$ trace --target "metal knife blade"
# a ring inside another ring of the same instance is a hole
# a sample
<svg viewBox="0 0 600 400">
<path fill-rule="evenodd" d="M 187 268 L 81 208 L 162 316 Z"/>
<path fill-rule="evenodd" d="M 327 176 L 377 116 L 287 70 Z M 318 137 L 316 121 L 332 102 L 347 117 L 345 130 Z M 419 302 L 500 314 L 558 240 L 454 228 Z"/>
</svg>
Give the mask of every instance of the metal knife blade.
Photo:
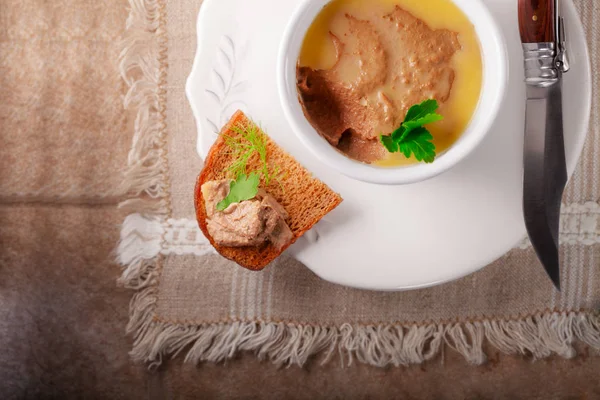
<svg viewBox="0 0 600 400">
<path fill-rule="evenodd" d="M 560 289 L 559 236 L 559 225 L 561 201 L 567 178 L 563 133 L 562 102 L 562 81 L 558 80 L 549 86 L 545 87 L 527 86 L 527 93 L 524 159 L 524 189 L 523 208 L 527 230 L 533 246 L 539 258 L 557 289 Z"/>
<path fill-rule="evenodd" d="M 527 91 L 524 157 L 524 186 L 523 209 L 528 234 L 534 248 L 547 273 L 558 290 L 560 290 L 559 229 L 561 201 L 567 179 L 563 129 L 562 84 L 562 74 L 568 70 L 569 65 L 564 46 L 564 24 L 558 13 L 559 7 L 558 0 L 519 0 L 519 23 L 525 58 L 525 80 Z"/>
</svg>

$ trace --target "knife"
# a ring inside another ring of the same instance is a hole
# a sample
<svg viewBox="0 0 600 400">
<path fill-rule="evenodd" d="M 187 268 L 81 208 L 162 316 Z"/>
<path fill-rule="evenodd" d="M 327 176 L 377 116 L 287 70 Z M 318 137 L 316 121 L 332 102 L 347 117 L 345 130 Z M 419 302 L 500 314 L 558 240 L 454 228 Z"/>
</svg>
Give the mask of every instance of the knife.
<svg viewBox="0 0 600 400">
<path fill-rule="evenodd" d="M 525 79 L 527 97 L 526 110 L 524 152 L 524 188 L 523 209 L 528 235 L 538 257 L 556 288 L 560 291 L 559 230 L 560 212 L 562 197 L 567 180 L 567 176 L 563 132 L 562 75 L 570 69 L 565 47 L 565 33 L 564 20 L 560 16 L 559 0 L 518 0 L 520 34 L 524 53 Z"/>
</svg>

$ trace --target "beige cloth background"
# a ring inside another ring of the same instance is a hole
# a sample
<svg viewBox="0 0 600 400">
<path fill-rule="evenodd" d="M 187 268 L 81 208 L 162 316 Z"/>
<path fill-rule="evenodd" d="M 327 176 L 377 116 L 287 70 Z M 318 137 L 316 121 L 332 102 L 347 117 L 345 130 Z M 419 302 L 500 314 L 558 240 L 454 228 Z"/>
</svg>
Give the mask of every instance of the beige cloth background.
<svg viewBox="0 0 600 400">
<path fill-rule="evenodd" d="M 125 83 L 114 73 L 118 61 L 119 47 L 106 45 L 118 43 L 124 33 L 121 25 L 112 23 L 120 19 L 124 7 L 109 7 L 106 2 L 89 2 L 77 7 L 65 7 L 64 2 L 51 2 L 4 0 L 0 7 L 3 16 L 0 67 L 0 79 L 2 103 L 0 110 L 0 125 L 11 134 L 3 137 L 0 146 L 0 195 L 3 201 L 44 201 L 112 203 L 124 193 L 111 185 L 110 178 L 122 173 L 123 167 L 113 161 L 112 154 L 124 162 L 131 139 L 122 133 L 133 129 L 132 119 L 121 111 Z M 73 80 L 83 70 L 87 79 Z M 31 163 L 30 159 L 43 160 L 43 163 Z M 112 137 L 113 141 L 105 141 L 104 137 Z"/>
<path fill-rule="evenodd" d="M 98 107 L 93 115 L 94 123 L 81 123 L 80 111 L 104 102 L 103 97 L 85 96 L 74 89 L 90 87 L 89 76 L 106 75 L 106 96 L 120 100 L 126 90 L 118 82 L 118 63 L 110 57 L 90 62 L 90 52 L 118 54 L 129 8 L 126 0 L 104 0 L 100 3 L 77 0 L 47 2 L 43 0 L 3 1 L 0 6 L 0 79 L 33 73 L 23 86 L 51 87 L 56 75 L 38 73 L 41 62 L 54 66 L 54 70 L 74 65 L 60 87 L 86 102 L 65 102 L 59 91 L 36 101 L 36 106 L 14 108 L 14 97 L 30 89 L 17 85 L 0 92 L 0 151 L 11 142 L 13 146 L 12 160 L 29 168 L 15 168 L 2 156 L 0 160 L 0 181 L 20 182 L 26 193 L 39 190 L 29 181 L 31 171 L 45 171 L 44 187 L 70 187 L 73 180 L 95 190 L 65 199 L 13 195 L 18 191 L 4 186 L 0 192 L 0 348 L 0 399 L 76 398 L 134 399 L 139 398 L 218 398 L 329 399 L 333 398 L 532 399 L 592 399 L 600 397 L 597 374 L 600 358 L 588 356 L 585 348 L 574 361 L 552 358 L 534 364 L 527 358 L 505 356 L 491 352 L 488 365 L 471 369 L 457 353 L 447 352 L 442 360 L 410 368 L 377 369 L 358 364 L 342 370 L 336 362 L 320 368 L 278 368 L 246 354 L 226 364 L 196 366 L 182 363 L 183 355 L 154 372 L 148 372 L 145 365 L 133 363 L 127 354 L 132 344 L 122 330 L 128 319 L 127 306 L 132 292 L 115 287 L 114 280 L 120 269 L 113 261 L 113 249 L 125 214 L 116 209 L 117 200 L 95 201 L 110 188 L 119 186 L 132 137 L 134 118 L 120 107 Z M 68 60 L 52 56 L 68 46 L 69 39 L 55 37 L 80 28 L 84 20 L 86 35 L 78 39 L 81 51 Z M 42 118 L 48 108 L 66 113 L 62 119 Z M 108 129 L 110 122 L 125 120 L 126 130 Z M 54 144 L 45 152 L 28 153 L 28 149 L 41 149 L 48 140 Z M 47 44 L 29 45 L 37 37 L 47 37 Z M 62 128 L 63 140 L 47 139 Z M 32 132 L 17 143 L 16 132 Z M 98 171 L 98 164 L 110 167 L 110 171 Z M 45 50 L 53 42 L 55 53 Z M 70 141 L 81 141 L 74 150 Z M 43 58 L 28 53 L 43 52 Z"/>
<path fill-rule="evenodd" d="M 195 226 L 192 197 L 194 182 L 202 163 L 196 153 L 196 129 L 183 89 L 195 52 L 195 22 L 200 3 L 196 1 L 169 2 L 136 0 L 128 34 L 138 40 L 123 59 L 132 71 L 144 66 L 142 78 L 124 74 L 130 82 L 142 82 L 142 94 L 134 85 L 129 96 L 139 96 L 142 121 L 137 128 L 141 140 L 134 144 L 130 179 L 138 179 L 138 186 L 148 185 L 146 192 L 154 198 L 133 199 L 128 205 L 131 212 L 142 212 L 144 216 L 131 216 L 124 224 L 119 260 L 127 266 L 122 283 L 139 290 L 132 304 L 130 330 L 137 337 L 132 354 L 135 359 L 160 363 L 163 355 L 187 349 L 188 361 L 225 360 L 240 350 L 251 350 L 278 363 L 302 364 L 315 352 L 330 356 L 339 350 L 343 360 L 357 359 L 377 366 L 421 362 L 435 356 L 447 344 L 475 363 L 485 362 L 484 341 L 505 352 L 530 354 L 540 358 L 556 353 L 568 358 L 574 355 L 572 344 L 576 338 L 600 350 L 600 321 L 596 312 L 600 286 L 597 270 L 600 262 L 600 184 L 600 126 L 597 111 L 593 116 L 590 133 L 581 163 L 566 193 L 562 228 L 563 292 L 556 292 L 543 272 L 531 248 L 516 249 L 487 268 L 460 281 L 424 290 L 399 293 L 375 293 L 344 288 L 324 282 L 293 260 L 283 258 L 261 273 L 250 273 L 212 254 Z M 598 61 L 600 32 L 596 25 L 600 12 L 591 0 L 576 0 L 591 46 L 594 66 Z M 595 77 L 594 110 L 598 106 L 597 73 Z M 140 160 L 145 160 L 151 168 L 140 169 Z"/>
</svg>

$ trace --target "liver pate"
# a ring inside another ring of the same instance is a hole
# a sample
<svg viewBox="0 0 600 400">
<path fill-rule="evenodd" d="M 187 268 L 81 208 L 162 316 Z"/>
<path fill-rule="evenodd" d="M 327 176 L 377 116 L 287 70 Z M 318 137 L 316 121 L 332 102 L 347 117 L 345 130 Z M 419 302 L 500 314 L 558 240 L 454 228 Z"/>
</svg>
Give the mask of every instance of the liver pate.
<svg viewBox="0 0 600 400">
<path fill-rule="evenodd" d="M 446 30 L 432 30 L 427 24 L 397 5 L 392 12 L 382 15 L 373 14 L 357 17 L 346 13 L 335 31 L 329 32 L 336 49 L 336 64 L 329 70 L 316 70 L 309 67 L 298 66 L 297 76 L 300 98 L 306 116 L 319 133 L 333 145 L 353 159 L 369 163 L 384 159 L 388 153 L 379 142 L 378 135 L 390 133 L 401 124 L 406 113 L 411 106 L 431 97 L 443 104 L 449 98 L 455 75 L 451 62 L 453 55 L 461 48 L 457 33 Z"/>
<path fill-rule="evenodd" d="M 218 245 L 235 247 L 254 246 L 261 246 L 270 241 L 278 250 L 293 239 L 293 234 L 285 221 L 288 215 L 284 208 L 271 196 L 260 188 L 259 193 L 254 199 L 231 204 L 223 211 L 217 211 L 217 204 L 229 194 L 231 180 L 208 181 L 201 188 L 202 193 L 205 203 L 208 230 L 213 239 Z"/>
</svg>

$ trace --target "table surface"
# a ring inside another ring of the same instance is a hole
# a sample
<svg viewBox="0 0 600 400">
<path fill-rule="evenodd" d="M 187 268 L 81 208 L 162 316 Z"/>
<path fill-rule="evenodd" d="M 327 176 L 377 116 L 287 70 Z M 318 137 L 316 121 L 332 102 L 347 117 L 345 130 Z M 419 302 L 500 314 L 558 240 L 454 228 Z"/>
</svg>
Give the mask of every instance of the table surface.
<svg viewBox="0 0 600 400">
<path fill-rule="evenodd" d="M 112 261 L 123 215 L 116 207 L 118 199 L 106 198 L 101 201 L 92 193 L 84 195 L 75 191 L 65 198 L 4 191 L 0 195 L 0 348 L 0 398 L 165 398 L 368 398 L 386 397 L 451 399 L 492 398 L 600 398 L 600 383 L 597 379 L 600 357 L 583 353 L 573 360 L 554 358 L 536 362 L 522 358 L 490 353 L 491 362 L 481 367 L 470 367 L 459 354 L 450 352 L 425 365 L 406 368 L 379 369 L 363 365 L 342 369 L 335 361 L 323 367 L 311 363 L 305 368 L 278 368 L 251 355 L 244 355 L 226 365 L 203 365 L 198 367 L 182 363 L 181 358 L 167 362 L 157 371 L 151 372 L 129 360 L 132 339 L 124 334 L 131 292 L 116 287 L 115 282 L 121 269 Z M 90 104 L 69 103 L 47 92 L 35 99 L 37 106 L 17 101 L 20 88 L 15 86 L 13 92 L 0 94 L 0 143 L 5 143 L 5 151 L 44 147 L 54 134 L 63 138 L 27 162 L 34 170 L 44 171 L 44 185 L 51 188 L 65 182 L 86 182 L 91 188 L 105 188 L 121 181 L 118 169 L 98 174 L 98 159 L 107 165 L 126 165 L 127 147 L 109 153 L 98 141 L 124 147 L 131 141 L 132 128 L 124 131 L 106 128 L 115 120 L 127 127 L 132 127 L 133 117 L 118 107 L 102 107 L 102 99 L 86 96 L 86 102 L 96 102 L 98 113 L 84 127 L 73 123 Z M 124 28 L 127 15 L 127 0 L 108 0 L 92 5 L 84 0 L 48 2 L 40 0 L 9 0 L 0 9 L 0 32 L 0 60 L 6 60 L 28 42 L 29 34 L 49 35 L 47 43 L 68 47 L 74 40 L 61 29 L 49 33 L 44 21 L 57 21 L 51 16 L 67 12 L 70 18 L 61 18 L 59 24 L 75 24 L 67 28 L 82 33 L 77 45 L 84 50 L 98 51 L 98 46 L 119 46 L 114 40 L 98 41 L 93 29 L 106 29 L 110 23 Z M 67 77 L 58 70 L 37 76 L 31 84 L 46 88 L 54 75 L 62 76 L 63 82 L 73 88 L 85 87 L 91 73 L 97 73 L 110 85 L 118 69 L 99 71 L 102 67 L 82 58 L 68 61 L 72 68 Z M 19 168 L 11 168 L 18 160 L 2 158 L 0 162 L 0 181 L 22 173 Z M 17 74 L 20 67 L 16 64 L 0 64 L 0 79 Z M 60 118 L 41 118 L 42 108 L 65 110 Z M 77 160 L 77 168 L 63 168 L 56 165 L 62 156 Z M 31 133 L 25 141 L 15 142 L 15 125 Z M 113 85 L 116 95 L 122 94 L 123 86 Z M 29 110 L 29 119 L 13 111 Z M 28 35 L 17 34 L 27 24 Z M 48 51 L 39 56 L 50 58 L 53 52 Z"/>
</svg>

